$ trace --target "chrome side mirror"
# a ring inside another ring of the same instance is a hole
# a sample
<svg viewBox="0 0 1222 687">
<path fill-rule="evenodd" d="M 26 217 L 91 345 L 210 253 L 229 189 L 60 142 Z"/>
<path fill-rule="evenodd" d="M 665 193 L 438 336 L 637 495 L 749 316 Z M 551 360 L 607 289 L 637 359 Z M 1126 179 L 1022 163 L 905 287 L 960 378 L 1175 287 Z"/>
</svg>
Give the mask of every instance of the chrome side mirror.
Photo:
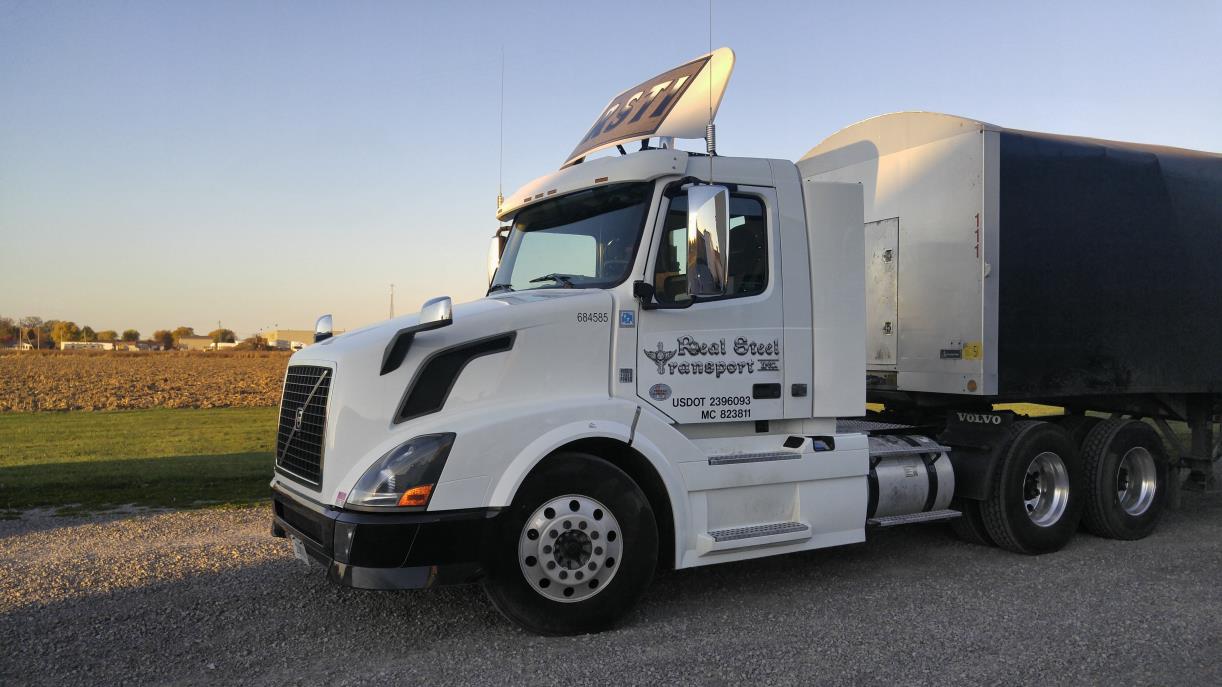
<svg viewBox="0 0 1222 687">
<path fill-rule="evenodd" d="M 421 307 L 419 325 L 431 325 L 428 329 L 446 326 L 452 323 L 452 300 L 447 295 L 427 300 Z"/>
<path fill-rule="evenodd" d="M 488 283 L 491 284 L 497 270 L 507 242 L 510 226 L 501 226 L 492 237 L 490 243 L 488 252 L 487 273 Z"/>
<path fill-rule="evenodd" d="M 325 314 L 317 319 L 314 334 L 314 342 L 317 343 L 333 337 L 333 320 L 331 314 Z"/>
<path fill-rule="evenodd" d="M 721 296 L 727 291 L 729 236 L 729 192 L 726 187 L 709 185 L 699 185 L 688 188 L 687 284 L 689 296 Z"/>
</svg>

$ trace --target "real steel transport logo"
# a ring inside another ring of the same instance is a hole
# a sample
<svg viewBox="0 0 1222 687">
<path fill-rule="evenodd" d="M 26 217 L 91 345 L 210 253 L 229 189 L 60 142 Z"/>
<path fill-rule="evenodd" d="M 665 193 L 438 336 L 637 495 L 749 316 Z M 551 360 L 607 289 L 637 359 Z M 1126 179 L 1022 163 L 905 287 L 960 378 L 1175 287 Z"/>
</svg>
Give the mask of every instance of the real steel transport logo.
<svg viewBox="0 0 1222 687">
<path fill-rule="evenodd" d="M 719 378 L 726 374 L 753 374 L 757 372 L 779 372 L 780 352 L 781 347 L 778 339 L 767 341 L 753 341 L 745 337 L 736 337 L 731 347 L 727 347 L 725 338 L 709 342 L 701 342 L 691 336 L 683 336 L 676 339 L 676 347 L 668 350 L 661 340 L 654 349 L 643 348 L 644 355 L 655 364 L 659 375 L 712 375 Z M 671 361 L 676 358 L 701 356 L 715 357 L 724 359 L 698 361 Z M 739 360 L 722 358 L 731 355 L 738 356 Z"/>
</svg>

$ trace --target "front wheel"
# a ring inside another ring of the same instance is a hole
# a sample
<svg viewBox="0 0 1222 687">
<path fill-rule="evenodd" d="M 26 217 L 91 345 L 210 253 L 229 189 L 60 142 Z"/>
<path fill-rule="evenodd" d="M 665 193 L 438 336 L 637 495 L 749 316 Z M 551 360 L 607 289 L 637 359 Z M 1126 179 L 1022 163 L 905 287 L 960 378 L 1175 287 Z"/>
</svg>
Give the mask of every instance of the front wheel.
<svg viewBox="0 0 1222 687">
<path fill-rule="evenodd" d="M 525 481 L 511 507 L 502 514 L 500 531 L 494 543 L 484 588 L 492 603 L 505 617 L 526 629 L 540 634 L 565 635 L 598 632 L 609 628 L 626 613 L 649 585 L 657 559 L 657 528 L 652 509 L 642 491 L 625 472 L 603 460 L 585 453 L 566 452 L 553 455 Z"/>
</svg>

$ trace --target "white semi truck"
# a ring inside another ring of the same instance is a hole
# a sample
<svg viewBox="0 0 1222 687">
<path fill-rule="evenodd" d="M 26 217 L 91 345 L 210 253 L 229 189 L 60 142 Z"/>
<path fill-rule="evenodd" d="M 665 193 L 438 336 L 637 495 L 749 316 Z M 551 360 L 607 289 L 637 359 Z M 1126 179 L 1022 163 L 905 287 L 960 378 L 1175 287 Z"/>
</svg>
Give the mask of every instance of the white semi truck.
<svg viewBox="0 0 1222 687">
<path fill-rule="evenodd" d="M 1209 487 L 1222 376 L 1219 257 L 1222 253 L 1222 159 L 1218 155 L 1020 132 L 943 114 L 905 113 L 871 119 L 832 135 L 798 162 L 716 156 L 712 123 L 734 62 L 724 47 L 634 87 L 612 100 L 561 168 L 503 199 L 490 257 L 490 289 L 482 300 L 452 307 L 449 298 L 431 299 L 420 312 L 331 338 L 329 317 L 320 318 L 316 343 L 292 355 L 285 381 L 273 479 L 274 534 L 289 537 L 300 558 L 322 562 L 334 583 L 368 589 L 401 589 L 480 581 L 501 613 L 529 630 L 552 635 L 596 631 L 614 624 L 643 592 L 656 572 L 863 542 L 870 528 L 947 520 L 967 539 L 1031 555 L 1059 550 L 1082 525 L 1097 535 L 1130 540 L 1150 533 L 1186 469 L 1193 485 Z M 993 407 L 1013 400 L 1052 403 L 1068 409 L 1064 416 L 1030 420 Z M 1190 422 L 1192 442 L 1167 452 L 1157 430 L 1172 419 Z M 679 151 L 674 140 L 706 138 L 706 153 Z M 620 156 L 589 157 L 616 147 Z"/>
</svg>

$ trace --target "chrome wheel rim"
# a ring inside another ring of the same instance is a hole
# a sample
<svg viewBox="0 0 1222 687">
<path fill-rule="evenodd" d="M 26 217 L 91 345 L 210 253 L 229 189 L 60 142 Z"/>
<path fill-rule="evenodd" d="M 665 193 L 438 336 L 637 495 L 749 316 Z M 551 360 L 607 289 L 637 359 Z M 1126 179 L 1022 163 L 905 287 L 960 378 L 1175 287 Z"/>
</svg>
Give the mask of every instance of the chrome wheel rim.
<svg viewBox="0 0 1222 687">
<path fill-rule="evenodd" d="M 1036 456 L 1027 467 L 1023 487 L 1023 496 L 1024 508 L 1028 516 L 1035 525 L 1042 527 L 1048 527 L 1057 523 L 1065 512 L 1069 495 L 1069 480 L 1067 468 L 1060 456 L 1052 452 L 1043 452 Z"/>
<path fill-rule="evenodd" d="M 614 515 L 605 505 L 589 497 L 580 495 L 567 495 L 552 499 L 540 506 L 527 520 L 520 534 L 518 552 L 520 569 L 531 587 L 539 594 L 550 600 L 567 603 L 588 599 L 605 589 L 620 567 L 623 548 L 622 532 Z"/>
<path fill-rule="evenodd" d="M 1157 476 L 1155 462 L 1147 448 L 1135 447 L 1128 450 L 1121 459 L 1117 469 L 1116 480 L 1116 491 L 1120 507 L 1130 516 L 1140 516 L 1148 510 L 1154 499 L 1157 486 Z"/>
</svg>

